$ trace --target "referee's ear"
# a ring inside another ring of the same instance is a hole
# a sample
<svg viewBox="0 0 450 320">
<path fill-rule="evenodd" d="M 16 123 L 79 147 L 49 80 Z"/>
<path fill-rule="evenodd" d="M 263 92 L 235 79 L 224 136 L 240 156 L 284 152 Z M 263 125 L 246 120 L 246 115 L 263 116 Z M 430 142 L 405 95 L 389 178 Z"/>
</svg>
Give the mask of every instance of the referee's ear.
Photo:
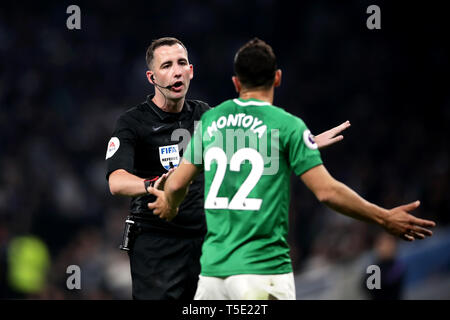
<svg viewBox="0 0 450 320">
<path fill-rule="evenodd" d="M 147 70 L 146 73 L 147 78 L 149 82 L 153 85 L 154 85 L 154 82 L 152 78 L 153 74 L 154 73 L 150 70 Z"/>
<path fill-rule="evenodd" d="M 189 79 L 192 80 L 193 78 L 194 73 L 193 70 L 193 66 L 191 63 L 189 66 L 190 70 Z"/>
</svg>

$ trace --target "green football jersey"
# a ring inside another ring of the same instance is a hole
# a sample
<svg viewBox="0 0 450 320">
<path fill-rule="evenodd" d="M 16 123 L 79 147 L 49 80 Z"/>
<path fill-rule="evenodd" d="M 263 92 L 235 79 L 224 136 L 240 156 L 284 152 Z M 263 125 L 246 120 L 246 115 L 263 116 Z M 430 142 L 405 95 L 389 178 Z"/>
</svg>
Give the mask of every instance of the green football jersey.
<svg viewBox="0 0 450 320">
<path fill-rule="evenodd" d="M 207 226 L 207 232 L 202 249 L 201 264 L 201 275 L 221 277 L 239 274 L 278 274 L 292 272 L 292 268 L 287 239 L 290 196 L 290 175 L 292 170 L 297 176 L 322 163 L 319 151 L 311 133 L 301 119 L 269 103 L 254 99 L 235 99 L 227 101 L 204 113 L 184 154 L 186 160 L 204 169 L 205 183 L 205 211 Z"/>
</svg>

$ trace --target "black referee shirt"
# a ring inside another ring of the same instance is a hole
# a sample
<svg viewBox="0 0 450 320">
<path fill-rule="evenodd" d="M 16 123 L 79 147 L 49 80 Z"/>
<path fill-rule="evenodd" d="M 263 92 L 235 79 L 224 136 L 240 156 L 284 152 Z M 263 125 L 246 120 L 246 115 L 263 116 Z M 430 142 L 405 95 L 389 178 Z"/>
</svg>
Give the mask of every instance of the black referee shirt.
<svg viewBox="0 0 450 320">
<path fill-rule="evenodd" d="M 176 166 L 181 160 L 183 148 L 187 146 L 188 140 L 193 134 L 195 127 L 194 121 L 199 121 L 202 114 L 210 108 L 208 104 L 195 100 L 185 100 L 182 111 L 178 113 L 168 113 L 157 107 L 152 101 L 153 95 L 149 95 L 145 102 L 128 110 L 119 117 L 109 143 L 106 157 L 107 165 L 107 180 L 112 172 L 119 169 L 123 169 L 130 173 L 142 178 L 152 178 L 166 173 L 170 167 L 170 162 Z M 152 231 L 167 234 L 201 236 L 205 234 L 206 228 L 203 205 L 204 176 L 200 173 L 190 186 L 188 194 L 180 206 L 178 214 L 170 223 L 152 214 L 152 212 L 146 205 L 156 199 L 153 195 L 144 195 L 132 198 L 130 211 L 133 216 L 140 217 Z"/>
</svg>

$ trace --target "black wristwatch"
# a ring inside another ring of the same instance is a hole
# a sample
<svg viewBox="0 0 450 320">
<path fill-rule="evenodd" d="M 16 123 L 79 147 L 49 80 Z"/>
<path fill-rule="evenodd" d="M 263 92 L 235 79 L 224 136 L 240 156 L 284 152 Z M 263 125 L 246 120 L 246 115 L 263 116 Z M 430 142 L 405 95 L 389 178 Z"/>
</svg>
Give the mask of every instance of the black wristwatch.
<svg viewBox="0 0 450 320">
<path fill-rule="evenodd" d="M 144 182 L 145 189 L 146 193 L 150 193 L 148 191 L 148 187 L 153 187 L 156 181 L 158 180 L 159 176 L 156 177 L 152 179 L 145 179 Z"/>
</svg>

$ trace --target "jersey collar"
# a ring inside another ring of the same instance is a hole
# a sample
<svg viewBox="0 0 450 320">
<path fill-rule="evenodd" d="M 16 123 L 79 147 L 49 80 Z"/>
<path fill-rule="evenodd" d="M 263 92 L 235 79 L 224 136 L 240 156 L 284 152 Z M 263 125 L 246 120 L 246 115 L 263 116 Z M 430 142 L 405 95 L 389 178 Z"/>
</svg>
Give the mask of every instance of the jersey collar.
<svg viewBox="0 0 450 320">
<path fill-rule="evenodd" d="M 246 107 L 247 106 L 259 106 L 272 105 L 268 102 L 252 98 L 248 99 L 237 98 L 232 101 L 240 106 Z"/>
<path fill-rule="evenodd" d="M 150 109 L 154 111 L 159 118 L 164 121 L 164 120 L 171 119 L 177 119 L 181 117 L 189 108 L 185 99 L 182 110 L 178 113 L 172 113 L 166 112 L 160 109 L 152 100 L 154 96 L 154 94 L 152 94 L 147 96 L 146 103 L 150 108 Z"/>
</svg>

